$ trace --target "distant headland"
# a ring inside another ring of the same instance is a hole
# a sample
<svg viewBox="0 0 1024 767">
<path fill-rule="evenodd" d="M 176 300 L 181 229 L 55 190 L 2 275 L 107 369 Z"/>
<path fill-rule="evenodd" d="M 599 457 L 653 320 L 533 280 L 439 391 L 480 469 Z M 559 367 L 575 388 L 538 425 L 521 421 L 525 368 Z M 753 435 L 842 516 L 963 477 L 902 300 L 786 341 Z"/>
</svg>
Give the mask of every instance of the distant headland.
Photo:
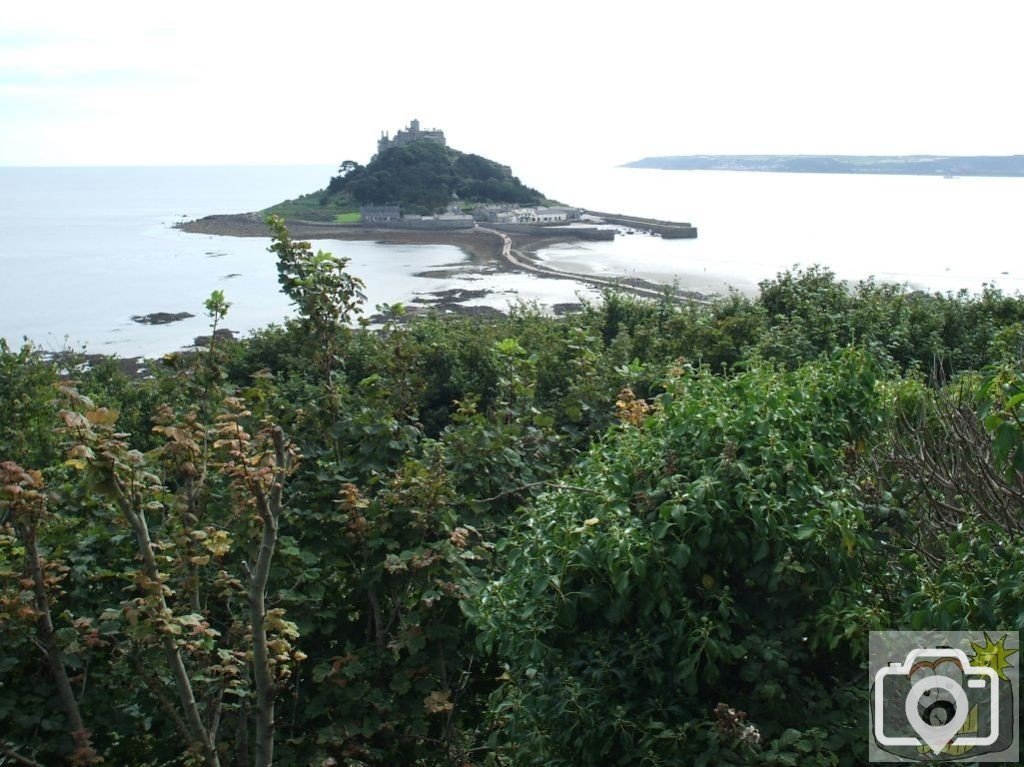
<svg viewBox="0 0 1024 767">
<path fill-rule="evenodd" d="M 628 163 L 622 167 L 673 170 L 719 170 L 765 172 L 910 175 L 950 177 L 1024 177 L 1024 155 L 988 156 L 911 155 L 899 156 L 809 155 L 691 155 L 649 157 Z"/>
</svg>

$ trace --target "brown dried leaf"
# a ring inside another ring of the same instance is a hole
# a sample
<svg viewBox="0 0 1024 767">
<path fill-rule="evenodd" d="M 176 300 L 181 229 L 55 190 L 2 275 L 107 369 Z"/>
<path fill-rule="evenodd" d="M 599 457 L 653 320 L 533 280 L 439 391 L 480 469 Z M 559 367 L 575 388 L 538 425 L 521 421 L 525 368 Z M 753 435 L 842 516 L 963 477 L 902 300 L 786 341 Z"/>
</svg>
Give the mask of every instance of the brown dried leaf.
<svg viewBox="0 0 1024 767">
<path fill-rule="evenodd" d="M 424 700 L 424 707 L 428 714 L 436 714 L 449 712 L 454 708 L 454 704 L 450 700 L 451 692 L 447 690 L 442 691 L 438 690 L 430 693 Z"/>
<path fill-rule="evenodd" d="M 113 426 L 116 422 L 119 416 L 119 411 L 102 407 L 97 409 L 88 411 L 85 416 L 92 425 L 104 426 Z"/>
</svg>

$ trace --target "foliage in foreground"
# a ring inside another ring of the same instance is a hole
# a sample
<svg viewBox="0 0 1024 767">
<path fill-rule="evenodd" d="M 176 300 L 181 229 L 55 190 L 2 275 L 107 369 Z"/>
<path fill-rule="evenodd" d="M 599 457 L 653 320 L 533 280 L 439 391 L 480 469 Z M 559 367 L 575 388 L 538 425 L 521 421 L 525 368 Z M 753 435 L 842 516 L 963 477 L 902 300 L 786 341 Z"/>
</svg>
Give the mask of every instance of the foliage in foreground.
<svg viewBox="0 0 1024 767">
<path fill-rule="evenodd" d="M 424 318 L 402 323 L 399 307 L 386 308 L 383 330 L 354 329 L 362 288 L 341 260 L 292 240 L 277 221 L 275 245 L 282 287 L 297 306 L 298 318 L 237 345 L 214 340 L 201 354 L 170 357 L 151 380 L 127 380 L 103 364 L 69 381 L 29 349 L 0 352 L 0 762 L 158 764 L 510 765 L 515 764 L 856 764 L 862 759 L 864 633 L 874 627 L 1024 626 L 1022 301 L 989 289 L 979 296 L 931 296 L 867 282 L 848 290 L 822 269 L 778 275 L 752 300 L 733 295 L 704 308 L 613 295 L 559 320 L 524 307 L 499 320 Z M 230 309 L 224 295 L 214 294 L 206 306 L 215 326 Z"/>
<path fill-rule="evenodd" d="M 675 369 L 650 416 L 625 402 L 623 426 L 590 451 L 571 474 L 571 486 L 543 496 L 501 546 L 508 552 L 504 572 L 482 590 L 475 613 L 484 647 L 500 647 L 510 680 L 493 697 L 493 707 L 509 749 L 525 764 L 719 764 L 724 762 L 777 763 L 797 743 L 814 745 L 820 765 L 864 740 L 857 723 L 867 632 L 890 621 L 884 595 L 866 588 L 862 575 L 881 565 L 869 536 L 880 504 L 864 491 L 858 471 L 865 440 L 884 419 L 883 390 L 877 386 L 877 367 L 863 354 L 851 353 L 787 373 L 765 364 L 727 379 L 691 368 Z M 714 714 L 717 703 L 748 713 L 748 724 L 730 729 Z"/>
</svg>

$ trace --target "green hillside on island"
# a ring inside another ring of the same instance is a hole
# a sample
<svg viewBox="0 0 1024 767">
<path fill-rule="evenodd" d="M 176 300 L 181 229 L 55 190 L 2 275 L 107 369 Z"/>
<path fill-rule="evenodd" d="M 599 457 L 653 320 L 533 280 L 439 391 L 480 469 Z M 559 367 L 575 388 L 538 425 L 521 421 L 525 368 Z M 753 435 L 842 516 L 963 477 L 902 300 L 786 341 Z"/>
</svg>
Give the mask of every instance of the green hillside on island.
<svg viewBox="0 0 1024 767">
<path fill-rule="evenodd" d="M 290 219 L 321 221 L 354 222 L 359 220 L 359 208 L 364 205 L 399 204 L 404 212 L 427 215 L 443 211 L 454 202 L 466 208 L 479 203 L 505 203 L 519 205 L 536 205 L 546 201 L 541 193 L 521 183 L 508 167 L 474 154 L 468 154 L 431 141 L 417 140 L 401 146 L 394 146 L 381 151 L 366 166 L 350 161 L 342 162 L 337 175 L 331 178 L 326 188 L 278 204 L 262 212 Z"/>
<path fill-rule="evenodd" d="M 1024 177 L 1024 155 L 1000 156 L 949 156 L 927 155 L 891 156 L 810 155 L 693 155 L 648 157 L 625 164 L 623 167 L 675 170 L 719 170 L 771 172 L 955 176 Z"/>
</svg>

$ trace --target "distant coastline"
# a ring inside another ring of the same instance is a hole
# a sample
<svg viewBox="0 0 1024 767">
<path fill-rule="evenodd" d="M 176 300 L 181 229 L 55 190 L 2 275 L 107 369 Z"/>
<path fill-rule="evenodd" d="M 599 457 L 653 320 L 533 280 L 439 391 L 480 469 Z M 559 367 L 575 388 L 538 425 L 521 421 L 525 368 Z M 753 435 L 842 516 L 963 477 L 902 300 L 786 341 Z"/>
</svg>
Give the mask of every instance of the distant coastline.
<svg viewBox="0 0 1024 767">
<path fill-rule="evenodd" d="M 915 175 L 947 177 L 1024 177 L 1024 155 L 998 156 L 953 156 L 931 155 L 880 156 L 828 155 L 692 155 L 649 157 L 628 163 L 621 167 L 673 170 L 719 170 L 756 172 Z"/>
</svg>

